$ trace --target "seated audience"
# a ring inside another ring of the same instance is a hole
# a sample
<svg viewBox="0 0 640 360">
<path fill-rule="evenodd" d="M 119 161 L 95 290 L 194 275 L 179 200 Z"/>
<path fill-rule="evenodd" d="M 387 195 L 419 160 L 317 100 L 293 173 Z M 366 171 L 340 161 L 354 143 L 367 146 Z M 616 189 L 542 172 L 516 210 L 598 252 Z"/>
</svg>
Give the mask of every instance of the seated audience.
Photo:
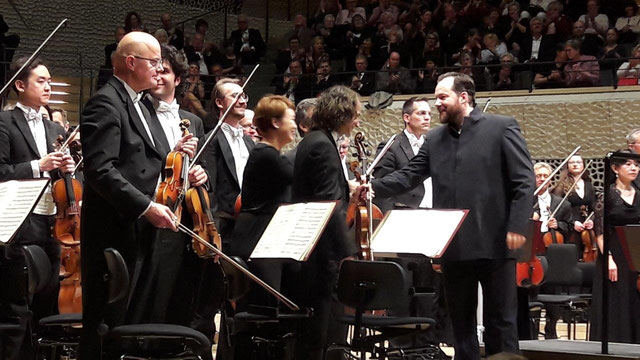
<svg viewBox="0 0 640 360">
<path fill-rule="evenodd" d="M 374 8 L 371 15 L 368 20 L 368 24 L 371 26 L 376 26 L 378 23 L 381 16 L 384 12 L 391 14 L 394 23 L 396 23 L 399 15 L 400 11 L 398 7 L 392 4 L 390 0 L 380 0 L 378 6 Z"/>
<path fill-rule="evenodd" d="M 556 42 L 555 35 L 543 35 L 542 31 L 543 27 L 543 21 L 539 18 L 535 17 L 530 20 L 529 25 L 529 34 L 522 39 L 519 46 L 518 57 L 520 63 L 537 62 L 552 61 L 555 55 L 553 50 Z"/>
<path fill-rule="evenodd" d="M 184 46 L 184 35 L 183 31 L 178 28 L 172 23 L 172 19 L 170 13 L 163 13 L 160 18 L 163 29 L 167 32 L 169 40 L 169 44 L 175 47 L 176 49 L 181 50 Z"/>
<path fill-rule="evenodd" d="M 265 53 L 266 45 L 259 30 L 257 29 L 249 28 L 249 23 L 246 15 L 242 14 L 238 16 L 237 21 L 238 28 L 231 33 L 230 39 L 233 44 L 236 56 L 245 64 L 251 65 L 256 64 Z"/>
<path fill-rule="evenodd" d="M 606 32 L 609 27 L 609 20 L 607 15 L 599 13 L 600 4 L 598 0 L 587 0 L 587 14 L 581 15 L 578 20 L 583 22 L 586 28 L 585 33 L 597 35 L 604 38 Z"/>
<path fill-rule="evenodd" d="M 499 63 L 502 56 L 507 53 L 507 47 L 504 42 L 499 42 L 497 35 L 492 33 L 488 33 L 484 35 L 483 40 L 484 49 L 480 51 L 479 58 L 479 63 L 486 64 L 495 64 Z"/>
<path fill-rule="evenodd" d="M 295 59 L 290 62 L 288 67 L 285 71 L 282 76 L 277 76 L 276 79 L 278 79 L 276 87 L 275 94 L 279 95 L 283 95 L 295 103 L 299 102 L 299 99 L 297 102 L 295 96 L 297 87 L 303 74 L 302 69 L 302 64 L 300 60 Z"/>
<path fill-rule="evenodd" d="M 540 66 L 534 77 L 534 84 L 535 88 L 558 88 L 564 86 L 564 82 L 563 75 L 567 60 L 567 54 L 564 43 L 556 43 L 554 65 Z"/>
<path fill-rule="evenodd" d="M 627 52 L 625 48 L 618 43 L 618 31 L 614 28 L 609 28 L 606 33 L 604 46 L 599 55 L 600 64 L 601 70 L 610 69 L 617 69 L 622 63 L 621 58 L 627 58 Z"/>
<path fill-rule="evenodd" d="M 293 35 L 297 36 L 300 42 L 300 47 L 305 49 L 311 46 L 312 39 L 317 35 L 315 31 L 307 26 L 307 20 L 305 16 L 301 14 L 297 14 L 294 18 L 293 23 L 293 29 L 287 32 L 283 38 L 279 43 L 280 46 L 285 46 Z"/>
<path fill-rule="evenodd" d="M 586 55 L 596 56 L 600 53 L 600 49 L 602 46 L 602 39 L 598 35 L 594 34 L 589 34 L 585 33 L 585 24 L 581 21 L 576 21 L 573 26 L 573 32 L 571 38 L 580 41 L 582 45 L 582 53 Z"/>
<path fill-rule="evenodd" d="M 628 44 L 632 44 L 636 42 L 640 33 L 640 17 L 638 14 L 638 6 L 635 2 L 630 0 L 624 6 L 624 13 L 625 15 L 618 18 L 615 24 L 615 28 L 619 31 L 620 35 L 620 43 Z"/>
<path fill-rule="evenodd" d="M 318 60 L 315 67 L 316 71 L 314 75 L 309 75 L 302 77 L 294 91 L 295 101 L 299 102 L 304 99 L 314 97 L 324 90 L 340 82 L 336 75 L 331 74 L 331 65 L 328 57 L 323 57 Z"/>
<path fill-rule="evenodd" d="M 164 29 L 160 28 L 155 31 L 153 35 L 158 41 L 161 45 L 168 45 L 169 40 L 167 32 Z"/>
<path fill-rule="evenodd" d="M 415 89 L 415 82 L 407 68 L 401 66 L 401 59 L 400 54 L 396 52 L 392 52 L 382 69 L 376 74 L 376 87 L 378 91 L 385 91 L 393 94 L 410 93 Z"/>
<path fill-rule="evenodd" d="M 312 40 L 312 44 L 306 53 L 305 57 L 305 61 L 304 72 L 312 74 L 316 72 L 315 66 L 320 59 L 329 57 L 325 50 L 324 38 L 321 36 L 317 36 Z"/>
<path fill-rule="evenodd" d="M 124 25 L 125 33 L 128 33 L 132 31 L 140 31 L 147 32 L 146 28 L 143 24 L 140 15 L 136 11 L 132 11 L 127 13 L 125 18 Z"/>
<path fill-rule="evenodd" d="M 596 58 L 590 55 L 583 55 L 581 52 L 581 44 L 579 40 L 571 39 L 565 43 L 565 49 L 569 63 L 564 67 L 564 82 L 567 87 L 582 87 L 595 86 L 599 84 L 600 73 L 600 68 Z"/>
<path fill-rule="evenodd" d="M 436 66 L 436 63 L 431 59 L 427 59 L 424 66 L 425 70 L 418 70 L 418 76 L 417 80 L 416 93 L 433 93 L 437 84 L 437 81 L 440 74 Z"/>
<path fill-rule="evenodd" d="M 354 74 L 349 82 L 345 84 L 358 93 L 363 96 L 367 96 L 374 92 L 376 88 L 375 84 L 376 74 L 373 72 L 367 72 L 368 63 L 367 59 L 364 55 L 360 54 L 356 56 L 355 62 L 356 74 Z"/>
<path fill-rule="evenodd" d="M 556 0 L 550 3 L 547 8 L 545 20 L 545 27 L 544 34 L 556 34 L 558 41 L 565 41 L 572 34 L 572 22 L 566 15 L 562 13 L 564 8 L 562 2 Z"/>
<path fill-rule="evenodd" d="M 632 58 L 625 62 L 618 68 L 617 75 L 619 79 L 624 78 L 640 78 L 640 44 L 634 47 L 631 54 Z"/>
<path fill-rule="evenodd" d="M 500 63 L 501 65 L 499 69 L 493 77 L 493 82 L 495 85 L 495 90 L 501 91 L 502 90 L 511 90 L 516 89 L 515 82 L 515 73 L 513 70 L 513 65 L 517 63 L 517 59 L 510 53 L 504 53 L 500 58 Z"/>
<path fill-rule="evenodd" d="M 207 48 L 205 47 L 204 36 L 201 32 L 196 32 L 191 38 L 190 45 L 185 46 L 184 51 L 188 63 L 196 63 L 199 65 L 200 73 L 203 75 L 208 75 L 208 68 L 215 60 L 219 56 L 214 45 L 210 43 Z"/>
<path fill-rule="evenodd" d="M 508 15 L 502 19 L 503 29 L 507 29 L 504 36 L 505 42 L 510 49 L 514 47 L 514 44 L 519 44 L 523 37 L 526 35 L 529 21 L 529 19 L 522 16 L 521 6 L 518 2 L 512 1 L 507 7 L 508 11 Z"/>
<path fill-rule="evenodd" d="M 338 14 L 336 21 L 336 25 L 347 25 L 351 24 L 354 15 L 359 14 L 363 19 L 367 17 L 363 7 L 357 7 L 357 0 L 346 0 L 346 8 L 342 9 Z"/>
</svg>

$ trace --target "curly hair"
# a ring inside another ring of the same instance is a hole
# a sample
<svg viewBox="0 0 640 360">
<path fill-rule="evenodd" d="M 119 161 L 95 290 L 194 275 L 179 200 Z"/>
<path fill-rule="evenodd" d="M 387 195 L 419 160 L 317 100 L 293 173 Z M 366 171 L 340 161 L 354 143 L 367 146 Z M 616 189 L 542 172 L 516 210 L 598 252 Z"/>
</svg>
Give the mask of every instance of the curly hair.
<svg viewBox="0 0 640 360">
<path fill-rule="evenodd" d="M 330 88 L 322 92 L 319 96 L 312 120 L 314 128 L 332 131 L 339 129 L 343 125 L 351 122 L 357 117 L 357 106 L 359 102 L 358 94 L 346 86 L 338 85 Z"/>
</svg>

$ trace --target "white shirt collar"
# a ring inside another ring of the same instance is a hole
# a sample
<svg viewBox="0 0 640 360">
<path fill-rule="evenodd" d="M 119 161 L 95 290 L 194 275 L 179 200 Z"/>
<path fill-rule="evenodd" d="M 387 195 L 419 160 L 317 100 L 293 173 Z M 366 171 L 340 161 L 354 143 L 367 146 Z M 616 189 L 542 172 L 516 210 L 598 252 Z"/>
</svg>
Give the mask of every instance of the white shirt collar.
<svg viewBox="0 0 640 360">
<path fill-rule="evenodd" d="M 26 118 L 28 119 L 29 117 L 28 118 L 29 113 L 34 112 L 39 115 L 39 111 L 37 111 L 34 109 L 19 102 L 17 102 L 16 105 L 20 110 L 22 110 Z M 39 116 L 40 119 L 43 117 Z"/>
<path fill-rule="evenodd" d="M 134 91 L 136 90 L 134 90 L 122 79 L 115 75 L 113 76 L 118 80 L 124 85 L 125 89 L 133 102 L 136 103 L 137 101 L 136 99 L 138 98 L 139 99 L 140 94 Z"/>
</svg>

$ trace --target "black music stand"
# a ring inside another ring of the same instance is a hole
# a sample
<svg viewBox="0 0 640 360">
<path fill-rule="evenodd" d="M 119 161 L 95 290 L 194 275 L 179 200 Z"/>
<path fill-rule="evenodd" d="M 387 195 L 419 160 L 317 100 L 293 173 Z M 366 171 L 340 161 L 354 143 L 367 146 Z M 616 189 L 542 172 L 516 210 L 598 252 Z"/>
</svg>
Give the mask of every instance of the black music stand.
<svg viewBox="0 0 640 360">
<path fill-rule="evenodd" d="M 630 268 L 633 271 L 640 272 L 640 225 L 628 225 L 624 226 L 617 226 L 616 229 L 622 248 Z"/>
</svg>

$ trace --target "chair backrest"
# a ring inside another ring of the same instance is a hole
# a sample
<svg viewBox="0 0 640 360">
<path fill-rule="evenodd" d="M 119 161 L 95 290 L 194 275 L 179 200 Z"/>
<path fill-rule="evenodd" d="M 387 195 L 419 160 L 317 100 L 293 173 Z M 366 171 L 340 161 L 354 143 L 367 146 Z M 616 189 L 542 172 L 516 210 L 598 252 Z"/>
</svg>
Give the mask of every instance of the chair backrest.
<svg viewBox="0 0 640 360">
<path fill-rule="evenodd" d="M 28 295 L 31 296 L 38 293 L 43 290 L 52 276 L 51 269 L 51 263 L 46 253 L 40 246 L 34 245 L 23 246 L 23 250 L 27 267 L 28 285 Z"/>
<path fill-rule="evenodd" d="M 552 244 L 547 247 L 546 257 L 548 264 L 548 270 L 545 274 L 545 282 L 550 285 L 571 286 L 582 286 L 582 273 L 578 267 L 578 249 L 576 245 L 572 244 Z"/>
<path fill-rule="evenodd" d="M 231 301 L 235 301 L 245 296 L 249 292 L 251 285 L 251 279 L 234 266 L 221 258 L 220 260 L 220 264 L 224 273 L 225 295 L 226 300 Z M 231 257 L 236 263 L 247 269 L 248 267 L 242 259 L 238 257 Z"/>
<path fill-rule="evenodd" d="M 130 283 L 129 273 L 124 259 L 118 251 L 112 248 L 107 248 L 104 251 L 108 272 L 108 290 L 107 305 L 112 308 L 121 308 L 123 312 L 126 308 L 126 302 L 128 299 Z M 120 310 L 115 310 L 116 314 Z"/>
<path fill-rule="evenodd" d="M 359 311 L 405 308 L 409 300 L 408 285 L 404 269 L 397 263 L 385 261 L 371 261 L 349 260 L 342 262 L 337 285 L 338 301 Z"/>
</svg>

